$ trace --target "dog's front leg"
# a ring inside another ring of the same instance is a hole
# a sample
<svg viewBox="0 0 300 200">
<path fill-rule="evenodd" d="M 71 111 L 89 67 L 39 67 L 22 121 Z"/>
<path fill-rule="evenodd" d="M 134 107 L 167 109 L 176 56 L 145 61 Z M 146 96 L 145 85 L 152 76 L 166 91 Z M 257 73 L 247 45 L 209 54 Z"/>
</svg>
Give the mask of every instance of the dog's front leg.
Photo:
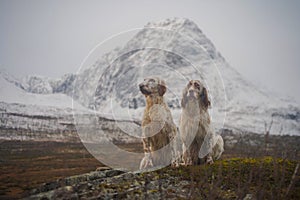
<svg viewBox="0 0 300 200">
<path fill-rule="evenodd" d="M 153 167 L 153 160 L 151 152 L 151 150 L 150 146 L 146 145 L 149 143 L 144 141 L 149 139 L 147 138 L 143 140 L 144 150 L 144 157 L 141 161 L 140 164 L 140 169 L 145 169 L 149 167 Z"/>
<path fill-rule="evenodd" d="M 174 147 L 172 147 L 171 152 L 171 166 L 174 167 L 178 167 L 180 164 L 180 152 L 178 152 L 178 149 Z"/>
<path fill-rule="evenodd" d="M 183 142 L 182 146 L 183 152 L 183 161 L 185 166 L 190 165 L 192 165 L 192 161 L 190 151 L 190 149 L 186 147 L 186 146 Z"/>
<path fill-rule="evenodd" d="M 183 152 L 182 156 L 183 164 L 186 165 L 187 165 L 187 150 L 185 145 L 183 142 L 182 147 L 182 152 Z"/>
<path fill-rule="evenodd" d="M 143 169 L 145 169 L 149 167 L 153 167 L 153 163 L 151 153 L 145 153 L 144 157 L 141 161 L 140 166 L 141 171 Z"/>
<path fill-rule="evenodd" d="M 145 127 L 143 130 L 144 137 L 142 141 L 143 141 L 144 154 L 144 158 L 141 160 L 140 165 L 140 169 L 145 169 L 149 167 L 153 167 L 153 159 L 152 155 L 151 142 L 149 137 L 147 137 L 149 134 L 149 127 Z"/>
</svg>

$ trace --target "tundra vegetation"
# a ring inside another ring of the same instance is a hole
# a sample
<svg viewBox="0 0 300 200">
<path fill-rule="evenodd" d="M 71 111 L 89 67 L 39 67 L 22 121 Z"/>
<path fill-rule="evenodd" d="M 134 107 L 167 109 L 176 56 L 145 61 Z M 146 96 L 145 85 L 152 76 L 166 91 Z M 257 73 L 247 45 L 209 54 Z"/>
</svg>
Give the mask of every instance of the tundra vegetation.
<svg viewBox="0 0 300 200">
<path fill-rule="evenodd" d="M 220 160 L 211 165 L 187 166 L 181 166 L 177 168 L 167 167 L 156 171 L 140 173 L 129 173 L 105 168 L 102 164 L 88 153 L 82 144 L 76 142 L 72 143 L 23 141 L 1 141 L 0 150 L 0 198 L 20 198 L 29 196 L 39 198 L 83 198 L 88 197 L 111 198 L 141 198 L 155 199 L 159 198 L 184 199 L 300 199 L 299 161 L 300 157 L 300 136 L 280 136 L 268 135 L 267 141 L 264 135 L 244 133 L 237 134 L 226 130 L 221 133 L 225 142 L 225 151 Z M 135 152 L 142 152 L 142 143 L 136 144 L 117 144 L 121 148 Z"/>
</svg>

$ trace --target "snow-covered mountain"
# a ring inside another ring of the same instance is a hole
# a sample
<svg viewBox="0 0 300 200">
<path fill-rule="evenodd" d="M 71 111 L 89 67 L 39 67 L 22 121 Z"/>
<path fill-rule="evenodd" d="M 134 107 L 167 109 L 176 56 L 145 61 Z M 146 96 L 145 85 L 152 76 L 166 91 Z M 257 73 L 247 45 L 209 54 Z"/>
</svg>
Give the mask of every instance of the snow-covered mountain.
<svg viewBox="0 0 300 200">
<path fill-rule="evenodd" d="M 51 141 L 70 142 L 79 141 L 77 130 L 82 127 L 86 130 L 90 127 L 90 123 L 80 123 L 80 127 L 76 127 L 73 121 L 80 121 L 83 119 L 87 121 L 96 120 L 92 112 L 88 109 L 74 101 L 72 106 L 72 98 L 64 94 L 37 94 L 26 92 L 26 87 L 21 87 L 19 80 L 14 78 L 6 73 L 0 73 L 0 139 L 11 140 L 22 140 Z M 100 141 L 109 138 L 114 141 L 123 142 L 135 141 L 137 139 L 123 134 L 122 130 L 119 129 L 114 121 L 98 116 L 97 119 L 98 129 L 104 129 L 108 132 L 109 136 L 104 134 L 96 137 Z M 95 137 L 91 134 L 90 136 L 86 137 L 84 141 L 87 142 L 94 141 Z M 135 122 L 117 121 L 121 124 L 125 122 L 127 126 L 134 126 Z M 41 81 L 36 81 L 41 87 L 45 82 L 42 78 Z M 38 90 L 42 93 L 46 90 Z M 74 119 L 74 113 L 76 113 L 76 119 Z M 29 80 L 38 80 L 33 78 Z"/>
<path fill-rule="evenodd" d="M 263 133 L 264 131 L 265 121 L 268 125 L 273 118 L 272 134 L 300 134 L 300 110 L 298 105 L 291 100 L 282 99 L 258 88 L 242 77 L 235 69 L 231 67 L 216 49 L 212 43 L 193 22 L 187 19 L 170 19 L 157 22 L 149 23 L 128 42 L 119 52 L 112 63 L 104 69 L 99 81 L 94 97 L 94 106 L 101 111 L 108 110 L 119 116 L 123 114 L 126 117 L 136 117 L 140 118 L 142 111 L 138 109 L 145 106 L 144 99 L 138 90 L 137 86 L 141 79 L 148 76 L 158 76 L 166 80 L 169 89 L 166 96 L 168 104 L 172 109 L 175 121 L 178 122 L 180 111 L 180 102 L 182 90 L 190 79 L 200 79 L 207 87 L 211 96 L 212 106 L 211 114 L 216 129 L 226 128 L 252 132 Z"/>
<path fill-rule="evenodd" d="M 136 120 L 140 119 L 145 105 L 144 98 L 138 90 L 138 84 L 144 77 L 153 76 L 158 76 L 167 81 L 168 91 L 165 96 L 177 124 L 180 113 L 180 102 L 182 90 L 190 79 L 200 79 L 208 88 L 212 104 L 211 114 L 216 131 L 224 128 L 250 132 L 263 133 L 265 122 L 269 123 L 273 120 L 271 134 L 289 134 L 300 135 L 300 107 L 291 100 L 282 99 L 258 88 L 242 77 L 235 69 L 231 67 L 216 49 L 213 44 L 203 33 L 193 21 L 186 19 L 179 19 L 178 18 L 149 23 L 121 48 L 117 48 L 112 51 L 100 56 L 95 64 L 80 71 L 76 74 L 68 74 L 57 80 L 35 76 L 27 77 L 22 80 L 18 80 L 1 73 L 1 97 L 0 101 L 7 103 L 18 103 L 24 105 L 50 106 L 70 109 L 71 96 L 74 100 L 74 109 L 83 111 L 88 109 L 93 109 L 102 116 L 113 117 L 126 120 L 134 118 Z"/>
</svg>

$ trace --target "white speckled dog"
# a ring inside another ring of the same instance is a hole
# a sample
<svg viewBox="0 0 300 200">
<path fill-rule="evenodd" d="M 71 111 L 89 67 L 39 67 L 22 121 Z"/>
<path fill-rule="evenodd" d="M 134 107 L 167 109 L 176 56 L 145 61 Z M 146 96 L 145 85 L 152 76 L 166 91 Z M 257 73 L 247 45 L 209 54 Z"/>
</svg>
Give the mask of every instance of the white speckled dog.
<svg viewBox="0 0 300 200">
<path fill-rule="evenodd" d="M 191 80 L 183 91 L 183 95 L 181 103 L 182 108 L 182 112 L 180 120 L 180 134 L 182 142 L 183 154 L 183 161 L 185 165 L 193 165 L 200 164 L 200 158 L 204 158 L 206 163 L 213 163 L 213 159 L 219 159 L 224 150 L 224 143 L 222 138 L 220 135 L 216 135 L 211 124 L 210 118 L 208 110 L 211 104 L 208 98 L 207 90 L 199 80 Z"/>
</svg>

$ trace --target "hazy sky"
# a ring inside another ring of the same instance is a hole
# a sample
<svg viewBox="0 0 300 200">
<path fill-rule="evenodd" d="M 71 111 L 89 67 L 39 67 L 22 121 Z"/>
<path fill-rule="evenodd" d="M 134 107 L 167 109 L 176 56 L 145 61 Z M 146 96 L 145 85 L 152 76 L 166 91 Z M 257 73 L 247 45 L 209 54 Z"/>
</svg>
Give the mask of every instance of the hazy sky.
<svg viewBox="0 0 300 200">
<path fill-rule="evenodd" d="M 167 18 L 180 17 L 188 18 L 194 21 L 212 42 L 230 64 L 249 80 L 265 87 L 280 94 L 293 96 L 300 104 L 300 78 L 300 1 L 251 0 L 247 1 L 234 0 L 220 1 L 169 1 L 165 0 L 137 1 L 124 0 L 116 1 L 60 1 L 52 0 L 36 1 L 28 0 L 24 1 L 0 0 L 0 68 L 18 77 L 33 74 L 54 77 L 58 77 L 65 73 L 75 73 L 79 67 L 81 62 L 92 48 L 100 42 L 112 35 L 129 29 L 142 27 L 148 22 Z"/>
</svg>

